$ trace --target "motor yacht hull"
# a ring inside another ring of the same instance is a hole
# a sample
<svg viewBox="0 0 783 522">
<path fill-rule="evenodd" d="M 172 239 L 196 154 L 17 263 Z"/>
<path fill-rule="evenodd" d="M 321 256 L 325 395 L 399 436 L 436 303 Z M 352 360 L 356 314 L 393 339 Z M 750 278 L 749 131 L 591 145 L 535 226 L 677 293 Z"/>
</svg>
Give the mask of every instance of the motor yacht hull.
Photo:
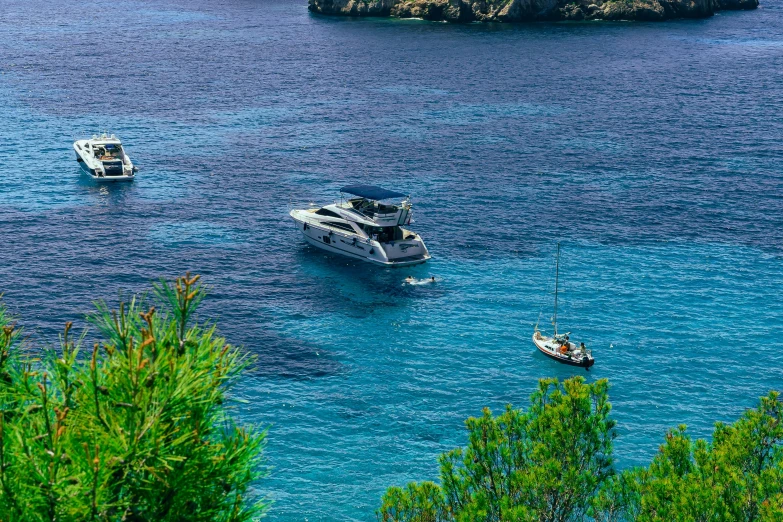
<svg viewBox="0 0 783 522">
<path fill-rule="evenodd" d="M 533 342 L 540 352 L 546 356 L 561 363 L 573 366 L 588 368 L 594 365 L 595 360 L 591 356 L 585 355 L 581 355 L 578 357 L 572 357 L 567 354 L 563 354 L 559 352 L 551 338 L 548 338 L 534 334 L 533 338 Z M 573 346 L 573 342 L 568 344 Z"/>
<path fill-rule="evenodd" d="M 83 172 L 90 176 L 94 180 L 100 182 L 110 182 L 133 181 L 135 177 L 134 175 L 117 175 L 99 176 L 94 168 L 90 168 L 83 158 L 77 154 L 77 161 L 80 165 Z"/>
<path fill-rule="evenodd" d="M 402 240 L 383 245 L 377 241 L 363 238 L 353 234 L 332 230 L 328 227 L 320 225 L 312 220 L 306 218 L 305 211 L 293 210 L 290 214 L 306 241 L 310 244 L 325 251 L 368 262 L 376 265 L 390 267 L 406 267 L 423 263 L 432 258 L 421 240 L 413 241 Z M 410 255 L 390 258 L 387 254 L 387 249 L 397 252 L 402 248 L 408 251 L 412 249 L 417 253 Z"/>
<path fill-rule="evenodd" d="M 84 145 L 91 140 L 77 140 L 73 146 L 77 161 L 80 165 L 83 171 L 96 181 L 103 182 L 112 182 L 133 181 L 136 169 L 128 159 L 127 163 L 121 159 L 114 161 L 101 161 L 97 159 L 88 152 Z"/>
</svg>

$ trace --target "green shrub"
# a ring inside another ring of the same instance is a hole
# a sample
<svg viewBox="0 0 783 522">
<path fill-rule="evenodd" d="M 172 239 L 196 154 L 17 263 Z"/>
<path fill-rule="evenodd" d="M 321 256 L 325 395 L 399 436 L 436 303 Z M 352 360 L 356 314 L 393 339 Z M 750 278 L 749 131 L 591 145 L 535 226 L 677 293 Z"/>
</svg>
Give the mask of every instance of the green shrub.
<svg viewBox="0 0 783 522">
<path fill-rule="evenodd" d="M 733 425 L 717 424 L 711 442 L 689 439 L 684 426 L 670 432 L 650 466 L 615 473 L 612 464 L 613 421 L 609 418 L 608 386 L 605 379 L 588 385 L 579 377 L 559 383 L 553 379 L 542 380 L 527 412 L 508 408 L 496 418 L 486 408 L 482 417 L 467 419 L 468 446 L 440 456 L 440 485 L 430 482 L 408 484 L 405 488 L 394 487 L 387 489 L 377 514 L 382 522 L 511 521 L 562 522 L 580 520 L 658 522 L 684 521 L 735 522 L 783 522 L 783 405 L 777 392 L 761 398 L 758 408 L 749 410 Z"/>
<path fill-rule="evenodd" d="M 245 521 L 261 516 L 265 505 L 250 487 L 262 474 L 261 454 L 266 433 L 234 425 L 225 406 L 227 389 L 248 363 L 241 352 L 216 335 L 215 326 L 195 324 L 192 317 L 205 294 L 197 279 L 188 276 L 155 285 L 153 293 L 162 309 L 146 308 L 142 299 L 135 298 L 111 312 L 102 302 L 89 320 L 105 338 L 85 354 L 81 346 L 84 336 L 75 339 L 68 322 L 57 349 L 35 350 L 25 344 L 4 308 L 0 309 L 0 521 Z M 24 353 L 44 353 L 36 359 Z"/>
<path fill-rule="evenodd" d="M 625 472 L 625 480 L 631 483 L 635 493 L 631 498 L 629 514 L 641 522 L 661 522 L 673 520 L 738 521 L 783 521 L 783 407 L 777 393 L 771 393 L 766 397 L 762 397 L 758 408 L 749 410 L 733 425 L 717 423 L 711 442 L 700 440 L 694 441 L 687 435 L 685 425 L 669 431 L 665 441 L 649 467 Z"/>
<path fill-rule="evenodd" d="M 607 380 L 585 385 L 583 378 L 573 378 L 560 383 L 555 379 L 541 379 L 538 390 L 531 396 L 531 406 L 528 412 L 509 408 L 496 418 L 485 408 L 482 417 L 467 419 L 468 447 L 443 454 L 440 459 L 441 486 L 432 483 L 412 484 L 403 489 L 391 487 L 384 496 L 377 518 L 384 521 L 440 521 L 517 520 L 521 521 L 566 520 L 581 516 L 589 509 L 591 499 L 605 479 L 612 474 L 612 442 L 615 436 L 614 421 L 609 418 L 611 407 L 607 399 Z"/>
</svg>

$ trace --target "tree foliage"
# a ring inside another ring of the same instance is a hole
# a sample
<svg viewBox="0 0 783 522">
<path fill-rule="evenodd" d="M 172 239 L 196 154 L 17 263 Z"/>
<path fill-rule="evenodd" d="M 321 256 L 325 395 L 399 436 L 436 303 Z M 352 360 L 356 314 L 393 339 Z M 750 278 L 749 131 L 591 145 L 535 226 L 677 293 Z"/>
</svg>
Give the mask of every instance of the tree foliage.
<svg viewBox="0 0 783 522">
<path fill-rule="evenodd" d="M 644 522 L 692 521 L 696 522 L 783 521 L 783 405 L 775 391 L 762 398 L 758 407 L 748 411 L 733 425 L 717 423 L 711 442 L 690 439 L 684 425 L 670 431 L 650 465 L 618 473 L 613 469 L 612 442 L 615 436 L 615 423 L 609 416 L 608 385 L 605 379 L 588 385 L 579 377 L 559 383 L 552 379 L 541 380 L 527 412 L 509 407 L 496 418 L 486 408 L 481 418 L 467 419 L 468 445 L 440 456 L 440 484 L 425 482 L 389 488 L 383 496 L 377 519 L 384 522 L 520 521 L 558 522 L 592 520 L 603 522 L 637 521 Z"/>
<path fill-rule="evenodd" d="M 432 483 L 412 484 L 404 488 L 390 488 L 384 496 L 378 519 L 385 521 L 433 521 L 566 520 L 583 516 L 590 507 L 590 500 L 604 480 L 612 474 L 612 442 L 615 436 L 614 421 L 608 417 L 611 409 L 607 393 L 607 383 L 604 379 L 592 384 L 585 384 L 583 378 L 573 378 L 560 383 L 554 379 L 541 379 L 538 389 L 532 396 L 530 410 L 522 411 L 509 407 L 495 418 L 487 408 L 481 417 L 467 419 L 468 446 L 444 454 L 440 459 L 441 486 Z"/>
<path fill-rule="evenodd" d="M 761 398 L 758 408 L 748 411 L 733 425 L 717 423 L 711 442 L 700 440 L 692 441 L 683 425 L 668 432 L 664 443 L 648 468 L 626 472 L 627 479 L 633 482 L 636 495 L 631 505 L 635 519 L 644 522 L 682 520 L 726 522 L 735 521 L 783 521 L 783 407 L 776 392 Z"/>
<path fill-rule="evenodd" d="M 192 317 L 205 293 L 196 275 L 154 285 L 154 294 L 163 309 L 145 306 L 143 300 L 134 298 L 113 311 L 101 302 L 90 319 L 105 339 L 84 354 L 83 337 L 74 337 L 71 322 L 66 325 L 57 349 L 31 350 L 3 308 L 0 312 L 0 521 L 246 521 L 261 515 L 264 505 L 251 490 L 251 483 L 261 475 L 261 455 L 265 433 L 236 426 L 224 405 L 228 388 L 246 365 L 243 354 L 217 335 L 214 326 L 196 324 Z M 36 359 L 24 353 L 45 354 Z"/>
</svg>

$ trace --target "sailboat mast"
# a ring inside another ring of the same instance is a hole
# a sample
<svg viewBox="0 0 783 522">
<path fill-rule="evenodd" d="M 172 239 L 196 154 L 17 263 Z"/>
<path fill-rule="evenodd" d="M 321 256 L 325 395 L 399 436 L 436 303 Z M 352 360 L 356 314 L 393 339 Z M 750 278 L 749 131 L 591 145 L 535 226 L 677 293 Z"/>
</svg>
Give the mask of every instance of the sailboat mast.
<svg viewBox="0 0 783 522">
<path fill-rule="evenodd" d="M 554 327 L 554 335 L 557 336 L 557 304 L 558 292 L 559 270 L 560 244 L 558 241 L 557 245 L 556 266 L 555 296 L 554 301 L 553 325 Z"/>
</svg>

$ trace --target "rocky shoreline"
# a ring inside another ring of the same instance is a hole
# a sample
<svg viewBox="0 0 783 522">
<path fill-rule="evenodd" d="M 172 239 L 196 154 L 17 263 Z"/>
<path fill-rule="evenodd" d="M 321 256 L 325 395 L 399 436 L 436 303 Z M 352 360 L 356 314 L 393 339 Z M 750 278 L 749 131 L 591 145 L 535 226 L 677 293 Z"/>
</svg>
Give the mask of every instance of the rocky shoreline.
<svg viewBox="0 0 783 522">
<path fill-rule="evenodd" d="M 473 22 L 504 22 L 508 23 L 542 21 L 589 20 L 618 20 L 659 21 L 680 18 L 706 18 L 721 10 L 745 10 L 758 8 L 758 0 L 309 0 L 309 10 L 316 13 L 331 15 L 411 18 L 462 23 Z"/>
</svg>

